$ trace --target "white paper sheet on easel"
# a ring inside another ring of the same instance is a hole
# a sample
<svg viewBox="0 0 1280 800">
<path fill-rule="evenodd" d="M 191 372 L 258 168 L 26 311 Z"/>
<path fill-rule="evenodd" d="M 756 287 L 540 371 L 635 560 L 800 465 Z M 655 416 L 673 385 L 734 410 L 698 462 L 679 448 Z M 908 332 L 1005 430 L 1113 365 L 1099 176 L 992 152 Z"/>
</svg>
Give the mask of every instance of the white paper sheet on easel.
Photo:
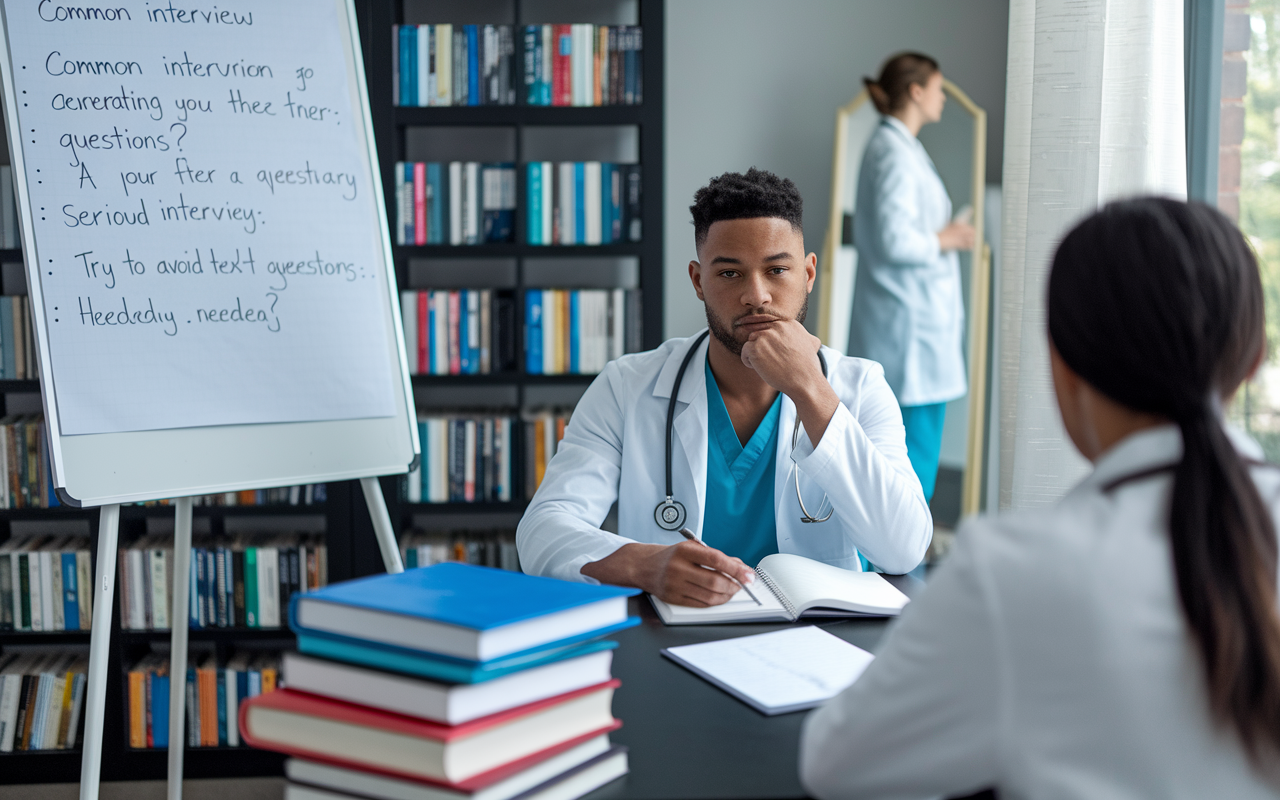
<svg viewBox="0 0 1280 800">
<path fill-rule="evenodd" d="M 763 634 L 668 648 L 661 653 L 768 716 L 816 707 L 853 683 L 874 659 L 872 654 L 814 626 L 806 626 Z"/>
<path fill-rule="evenodd" d="M 5 0 L 21 134 L 60 427 L 64 435 L 208 426 L 385 417 L 395 414 L 395 360 L 387 345 L 390 315 L 378 204 L 348 48 L 339 32 L 340 3 L 297 0 L 195 9 L 136 4 L 103 15 L 59 17 L 64 6 Z"/>
</svg>

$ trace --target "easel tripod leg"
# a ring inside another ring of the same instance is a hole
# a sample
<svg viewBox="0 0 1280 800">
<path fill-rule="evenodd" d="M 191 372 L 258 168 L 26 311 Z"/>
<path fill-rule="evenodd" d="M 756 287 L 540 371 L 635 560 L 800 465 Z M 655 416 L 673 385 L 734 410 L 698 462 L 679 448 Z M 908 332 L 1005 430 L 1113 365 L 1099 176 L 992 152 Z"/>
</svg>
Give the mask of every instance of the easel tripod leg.
<svg viewBox="0 0 1280 800">
<path fill-rule="evenodd" d="M 377 477 L 361 478 L 361 485 L 387 573 L 398 573 L 404 570 L 394 530 L 381 488 Z"/>
<path fill-rule="evenodd" d="M 100 509 L 97 555 L 97 572 L 93 586 L 93 594 L 89 666 L 87 675 L 85 724 L 83 741 L 80 800 L 97 800 L 99 791 L 105 696 L 113 602 L 119 515 L 119 505 L 108 505 Z"/>
<path fill-rule="evenodd" d="M 185 715 L 185 695 L 187 671 L 192 520 L 192 498 L 185 497 L 176 499 L 174 554 L 173 597 L 170 619 L 171 627 L 168 759 L 168 800 L 181 800 L 182 790 L 184 753 L 186 744 Z"/>
</svg>

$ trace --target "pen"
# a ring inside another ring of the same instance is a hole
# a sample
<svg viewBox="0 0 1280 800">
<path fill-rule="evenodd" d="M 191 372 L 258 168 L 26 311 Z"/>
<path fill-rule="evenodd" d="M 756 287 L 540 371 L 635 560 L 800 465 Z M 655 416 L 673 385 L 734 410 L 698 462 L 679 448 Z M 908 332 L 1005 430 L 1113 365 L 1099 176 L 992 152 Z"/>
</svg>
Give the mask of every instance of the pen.
<svg viewBox="0 0 1280 800">
<path fill-rule="evenodd" d="M 681 527 L 678 532 L 687 540 L 695 542 L 705 547 L 710 547 L 703 542 L 687 527 Z M 721 573 L 740 586 L 758 606 L 763 605 L 748 586 L 729 575 L 722 572 Z"/>
</svg>

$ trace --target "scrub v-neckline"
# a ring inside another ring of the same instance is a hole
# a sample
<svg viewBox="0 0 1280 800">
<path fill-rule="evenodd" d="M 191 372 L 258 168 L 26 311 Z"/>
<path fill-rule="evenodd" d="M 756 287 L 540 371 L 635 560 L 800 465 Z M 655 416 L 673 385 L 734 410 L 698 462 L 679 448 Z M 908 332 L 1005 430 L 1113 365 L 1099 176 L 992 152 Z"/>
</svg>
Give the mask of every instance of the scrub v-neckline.
<svg viewBox="0 0 1280 800">
<path fill-rule="evenodd" d="M 706 378 L 711 400 L 708 404 L 709 425 L 725 463 L 736 484 L 740 484 L 768 447 L 773 437 L 780 411 L 782 393 L 778 394 L 770 408 L 745 445 L 740 442 L 715 379 L 708 362 L 706 366 Z"/>
</svg>

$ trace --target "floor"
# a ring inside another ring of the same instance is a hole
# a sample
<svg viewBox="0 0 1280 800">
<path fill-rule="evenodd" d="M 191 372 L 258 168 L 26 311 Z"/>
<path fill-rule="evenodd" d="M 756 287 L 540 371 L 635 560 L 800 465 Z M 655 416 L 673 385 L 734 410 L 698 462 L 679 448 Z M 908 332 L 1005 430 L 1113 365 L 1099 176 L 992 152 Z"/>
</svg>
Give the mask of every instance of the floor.
<svg viewBox="0 0 1280 800">
<path fill-rule="evenodd" d="M 282 777 L 188 780 L 183 783 L 183 800 L 280 800 L 285 783 Z M 10 785 L 0 787 L 0 800 L 78 800 L 80 784 L 72 783 L 57 784 Z M 106 782 L 101 785 L 99 800 L 165 800 L 167 786 L 165 781 L 139 781 L 135 782 Z"/>
</svg>

